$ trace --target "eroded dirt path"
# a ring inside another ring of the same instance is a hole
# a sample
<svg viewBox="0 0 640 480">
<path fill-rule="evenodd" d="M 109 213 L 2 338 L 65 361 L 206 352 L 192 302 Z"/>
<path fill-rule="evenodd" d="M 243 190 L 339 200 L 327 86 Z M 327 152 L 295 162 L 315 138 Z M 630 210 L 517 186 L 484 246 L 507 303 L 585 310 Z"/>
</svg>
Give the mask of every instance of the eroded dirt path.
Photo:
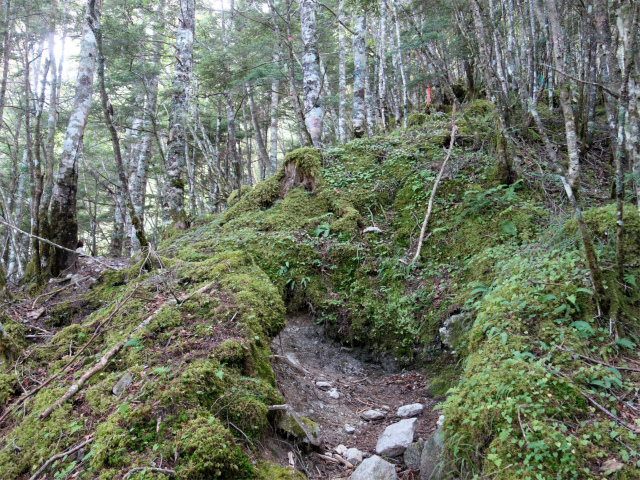
<svg viewBox="0 0 640 480">
<path fill-rule="evenodd" d="M 324 327 L 316 324 L 310 315 L 300 314 L 287 317 L 287 327 L 272 341 L 272 349 L 276 357 L 273 363 L 279 389 L 289 406 L 299 414 L 308 418 L 319 424 L 324 444 L 318 452 L 329 452 L 342 443 L 348 448 L 354 447 L 369 455 L 375 454 L 375 448 L 378 437 L 388 425 L 398 420 L 396 413 L 400 406 L 420 402 L 426 407 L 419 419 L 415 438 L 427 439 L 435 427 L 439 413 L 432 412 L 435 400 L 429 397 L 426 389 L 428 380 L 422 373 L 415 371 L 398 372 L 393 362 L 375 361 L 366 351 L 358 349 L 347 349 L 324 336 Z M 294 447 L 296 467 L 310 478 L 335 479 L 347 479 L 352 470 L 322 459 L 312 452 L 306 452 Z M 387 411 L 386 417 L 378 421 L 368 422 L 361 419 L 360 414 L 370 408 Z M 318 388 L 315 383 L 319 381 L 330 382 L 339 394 L 339 398 L 332 398 L 329 391 Z M 282 457 L 283 451 L 272 451 L 278 463 L 286 463 Z M 400 456 L 397 460 L 399 473 L 405 470 Z M 345 425 L 355 426 L 355 433 L 347 433 Z M 285 448 L 282 440 L 276 440 Z"/>
</svg>

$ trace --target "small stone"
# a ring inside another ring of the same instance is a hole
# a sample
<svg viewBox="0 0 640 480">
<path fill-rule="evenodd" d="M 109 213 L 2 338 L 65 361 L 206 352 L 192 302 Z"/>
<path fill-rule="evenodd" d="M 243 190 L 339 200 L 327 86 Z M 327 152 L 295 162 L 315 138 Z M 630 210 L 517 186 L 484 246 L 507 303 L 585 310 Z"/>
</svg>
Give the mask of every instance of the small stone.
<svg viewBox="0 0 640 480">
<path fill-rule="evenodd" d="M 347 449 L 344 455 L 345 459 L 352 464 L 355 465 L 362 463 L 363 459 L 363 455 L 361 451 L 356 448 L 350 448 L 348 449 Z"/>
<path fill-rule="evenodd" d="M 356 429 L 352 425 L 346 424 L 345 426 L 344 424 L 344 430 L 347 432 L 345 433 L 351 434 L 355 433 Z"/>
<path fill-rule="evenodd" d="M 327 390 L 333 387 L 331 382 L 323 381 L 316 381 L 316 384 L 315 382 L 316 387 L 322 390 Z"/>
<path fill-rule="evenodd" d="M 364 234 L 369 233 L 382 233 L 382 230 L 379 228 L 374 226 L 370 226 L 365 228 L 362 233 Z"/>
<path fill-rule="evenodd" d="M 371 409 L 366 411 L 361 414 L 361 418 L 368 421 L 380 420 L 384 418 L 386 415 L 386 413 L 379 410 L 378 410 Z"/>
<path fill-rule="evenodd" d="M 397 480 L 397 477 L 394 465 L 382 459 L 381 457 L 375 455 L 363 461 L 357 468 L 351 476 L 351 480 Z"/>
<path fill-rule="evenodd" d="M 379 455 L 394 457 L 402 454 L 413 441 L 414 434 L 417 426 L 417 419 L 413 418 L 411 419 L 406 419 L 388 426 L 379 438 L 376 447 L 376 453 Z"/>
<path fill-rule="evenodd" d="M 390 409 L 390 407 L 386 405 L 383 405 L 381 408 L 381 409 L 387 411 L 387 413 Z"/>
<path fill-rule="evenodd" d="M 331 388 L 327 393 L 330 397 L 334 399 L 338 399 L 340 398 L 340 394 L 336 388 Z"/>
<path fill-rule="evenodd" d="M 128 371 L 114 386 L 112 390 L 113 394 L 118 396 L 132 383 L 133 379 L 133 375 Z"/>
<path fill-rule="evenodd" d="M 347 451 L 347 447 L 341 444 L 334 448 L 334 450 L 340 455 L 342 455 Z"/>
<path fill-rule="evenodd" d="M 440 415 L 437 422 L 437 427 L 440 428 L 442 427 L 444 423 L 445 417 L 444 415 Z"/>
<path fill-rule="evenodd" d="M 402 418 L 407 418 L 416 417 L 420 415 L 423 411 L 424 407 L 421 403 L 415 403 L 414 404 L 406 405 L 399 408 L 397 412 L 397 415 Z"/>
</svg>

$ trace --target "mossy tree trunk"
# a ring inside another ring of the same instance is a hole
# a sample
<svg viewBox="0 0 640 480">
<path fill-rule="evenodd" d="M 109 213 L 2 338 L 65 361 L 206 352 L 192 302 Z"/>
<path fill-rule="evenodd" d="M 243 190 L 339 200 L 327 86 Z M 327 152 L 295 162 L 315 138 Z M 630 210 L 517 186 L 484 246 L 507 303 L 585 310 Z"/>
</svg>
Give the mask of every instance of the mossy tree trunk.
<svg viewBox="0 0 640 480">
<path fill-rule="evenodd" d="M 165 170 L 165 191 L 164 206 L 173 228 L 177 230 L 184 230 L 189 226 L 184 204 L 184 195 L 185 183 L 183 179 L 183 175 L 186 163 L 186 126 L 188 109 L 187 94 L 191 80 L 193 61 L 193 46 L 195 26 L 195 0 L 180 0 L 178 25 L 176 36 L 176 59 L 172 84 L 172 96 L 168 143 Z"/>
<path fill-rule="evenodd" d="M 52 193 L 51 204 L 49 211 L 49 240 L 73 251 L 78 243 L 78 222 L 76 214 L 76 206 L 78 186 L 78 151 L 83 139 L 93 95 L 93 79 L 95 72 L 98 48 L 93 30 L 99 27 L 103 0 L 87 0 L 80 44 L 80 58 L 78 62 L 78 73 L 74 100 L 60 157 L 60 164 Z M 71 265 L 75 258 L 75 254 L 59 249 L 54 249 L 48 260 L 49 273 L 55 276 Z"/>
</svg>

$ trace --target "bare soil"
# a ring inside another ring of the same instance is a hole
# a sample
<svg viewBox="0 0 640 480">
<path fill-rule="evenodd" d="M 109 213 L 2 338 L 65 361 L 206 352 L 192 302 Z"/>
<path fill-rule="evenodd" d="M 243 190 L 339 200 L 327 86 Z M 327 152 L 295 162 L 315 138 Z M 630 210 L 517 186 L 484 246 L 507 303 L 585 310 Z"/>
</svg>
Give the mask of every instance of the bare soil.
<svg viewBox="0 0 640 480">
<path fill-rule="evenodd" d="M 288 316 L 286 328 L 272 342 L 274 357 L 273 368 L 276 373 L 278 387 L 286 402 L 293 410 L 320 425 L 324 446 L 318 451 L 304 450 L 290 440 L 274 437 L 267 442 L 266 452 L 272 461 L 284 465 L 290 464 L 288 452 L 294 452 L 295 467 L 312 479 L 347 479 L 352 472 L 350 468 L 322 459 L 316 453 L 335 452 L 334 448 L 341 444 L 348 448 L 356 447 L 367 456 L 375 454 L 377 439 L 387 426 L 399 420 L 396 414 L 398 408 L 406 404 L 421 403 L 426 407 L 419 418 L 415 439 L 422 438 L 426 440 L 436 427 L 439 412 L 432 412 L 436 400 L 430 397 L 427 390 L 428 378 L 418 371 L 399 371 L 393 361 L 373 357 L 364 349 L 348 349 L 327 338 L 323 328 L 308 313 Z M 370 408 L 387 411 L 386 417 L 379 421 L 367 422 L 359 416 Z M 341 397 L 334 399 L 314 384 L 318 381 L 329 381 L 338 391 Z M 402 456 L 395 460 L 400 478 L 413 478 L 403 463 Z M 355 432 L 350 434 L 345 431 L 345 425 L 355 426 Z"/>
</svg>

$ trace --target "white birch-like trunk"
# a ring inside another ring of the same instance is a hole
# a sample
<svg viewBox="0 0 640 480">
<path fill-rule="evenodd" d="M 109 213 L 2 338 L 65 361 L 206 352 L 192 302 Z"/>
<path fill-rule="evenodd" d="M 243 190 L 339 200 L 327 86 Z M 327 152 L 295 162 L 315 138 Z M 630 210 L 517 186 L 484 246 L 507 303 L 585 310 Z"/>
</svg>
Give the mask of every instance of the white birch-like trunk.
<svg viewBox="0 0 640 480">
<path fill-rule="evenodd" d="M 188 112 L 188 91 L 191 78 L 193 59 L 193 47 L 195 24 L 195 0 L 180 0 L 178 26 L 176 34 L 176 59 L 172 84 L 172 96 L 170 121 L 165 170 L 164 208 L 166 212 L 166 217 L 175 229 L 182 230 L 187 228 L 188 224 L 187 216 L 184 204 L 184 196 L 185 184 L 183 175 L 186 164 L 186 127 Z"/>
<path fill-rule="evenodd" d="M 382 130 L 386 130 L 387 123 L 386 118 L 387 114 L 386 109 L 386 69 L 385 69 L 387 45 L 386 44 L 386 7 L 385 0 L 380 0 L 380 11 L 378 45 L 378 101 L 381 126 Z"/>
<path fill-rule="evenodd" d="M 400 31 L 400 22 L 397 13 L 396 0 L 389 0 L 392 10 L 394 21 L 396 37 L 396 48 L 397 62 L 399 66 L 402 83 L 402 97 L 401 112 L 403 120 L 403 124 L 404 128 L 407 128 L 407 122 L 408 94 L 407 79 L 402 52 L 402 47 Z"/>
<path fill-rule="evenodd" d="M 74 101 L 66 132 L 57 175 L 53 189 L 49 212 L 50 240 L 57 244 L 72 250 L 76 249 L 78 229 L 76 212 L 77 192 L 77 173 L 78 151 L 82 141 L 92 102 L 93 86 L 97 54 L 97 44 L 93 29 L 98 28 L 100 23 L 102 0 L 88 0 L 84 17 Z M 70 265 L 74 258 L 73 254 L 57 249 L 49 261 L 50 273 L 56 275 Z"/>
<path fill-rule="evenodd" d="M 354 138 L 360 138 L 364 137 L 367 126 L 366 109 L 366 90 L 367 76 L 366 39 L 366 18 L 364 14 L 357 14 L 355 20 L 353 43 L 354 77 L 353 82 L 352 116 L 353 134 Z"/>
<path fill-rule="evenodd" d="M 278 80 L 274 79 L 271 84 L 270 124 L 270 141 L 269 164 L 269 174 L 271 175 L 275 174 L 277 166 L 277 151 L 278 129 L 278 115 L 279 95 L 278 90 L 280 85 Z M 279 61 L 279 54 L 275 52 L 273 58 L 275 64 Z"/>
<path fill-rule="evenodd" d="M 561 78 L 562 82 L 560 90 L 560 100 L 565 123 L 565 129 L 569 162 L 567 174 L 567 180 L 570 186 L 575 190 L 580 171 L 579 154 L 577 143 L 577 139 L 574 116 L 568 85 L 568 78 Z M 562 72 L 565 72 L 565 66 L 564 55 L 565 51 L 563 34 L 559 20 L 555 0 L 545 0 L 547 7 L 551 33 L 553 40 L 553 49 L 555 68 Z"/>
<path fill-rule="evenodd" d="M 339 18 L 340 22 L 338 26 L 338 38 L 339 60 L 339 126 L 338 124 L 339 138 L 341 143 L 345 143 L 347 140 L 346 99 L 346 64 L 345 41 L 345 30 L 342 24 L 345 20 L 344 13 L 344 0 L 340 0 L 339 5 Z"/>
<path fill-rule="evenodd" d="M 322 147 L 322 129 L 323 109 L 320 103 L 321 92 L 323 85 L 319 63 L 318 42 L 316 12 L 316 3 L 312 0 L 301 0 L 300 13 L 301 22 L 302 54 L 304 105 L 305 123 L 314 147 L 318 148 Z"/>
</svg>

